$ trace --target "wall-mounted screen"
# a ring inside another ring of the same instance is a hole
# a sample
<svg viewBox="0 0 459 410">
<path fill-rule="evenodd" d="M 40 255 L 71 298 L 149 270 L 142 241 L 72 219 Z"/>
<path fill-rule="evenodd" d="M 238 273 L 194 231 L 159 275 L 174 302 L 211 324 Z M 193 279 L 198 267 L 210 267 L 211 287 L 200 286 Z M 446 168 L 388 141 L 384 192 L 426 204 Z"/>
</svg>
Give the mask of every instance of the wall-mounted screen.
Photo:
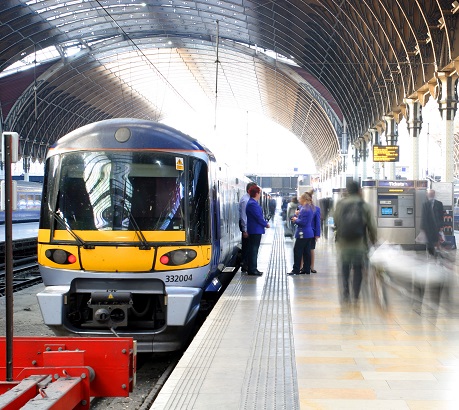
<svg viewBox="0 0 459 410">
<path fill-rule="evenodd" d="M 381 207 L 381 215 L 385 216 L 389 215 L 393 215 L 393 207 Z"/>
<path fill-rule="evenodd" d="M 399 162 L 399 146 L 395 145 L 373 145 L 373 162 Z"/>
</svg>

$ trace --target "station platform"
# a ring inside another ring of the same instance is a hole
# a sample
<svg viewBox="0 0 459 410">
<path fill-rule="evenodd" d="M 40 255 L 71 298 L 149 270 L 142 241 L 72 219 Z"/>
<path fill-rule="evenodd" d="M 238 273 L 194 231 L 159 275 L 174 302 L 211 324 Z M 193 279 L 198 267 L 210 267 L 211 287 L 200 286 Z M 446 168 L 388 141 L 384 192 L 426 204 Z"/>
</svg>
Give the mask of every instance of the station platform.
<svg viewBox="0 0 459 410">
<path fill-rule="evenodd" d="M 259 268 L 265 275 L 258 277 L 237 273 L 160 392 L 151 409 L 277 409 L 373 409 L 414 410 L 457 409 L 459 401 L 459 313 L 457 306 L 457 271 L 454 263 L 454 282 L 449 290 L 450 303 L 434 311 L 430 309 L 427 293 L 421 309 L 415 309 L 409 296 L 388 287 L 388 308 L 383 310 L 372 299 L 367 280 L 363 285 L 359 303 L 351 306 L 341 304 L 336 248 L 332 238 L 318 240 L 315 253 L 317 274 L 288 276 L 293 264 L 293 240 L 284 237 L 282 220 L 278 216 L 263 238 L 259 254 Z"/>
<path fill-rule="evenodd" d="M 37 238 L 38 234 L 38 230 L 39 222 L 28 222 L 26 223 L 13 223 L 12 228 L 12 236 L 13 240 L 19 240 L 33 238 Z M 0 229 L 0 243 L 5 241 L 5 226 L 1 224 Z"/>
</svg>

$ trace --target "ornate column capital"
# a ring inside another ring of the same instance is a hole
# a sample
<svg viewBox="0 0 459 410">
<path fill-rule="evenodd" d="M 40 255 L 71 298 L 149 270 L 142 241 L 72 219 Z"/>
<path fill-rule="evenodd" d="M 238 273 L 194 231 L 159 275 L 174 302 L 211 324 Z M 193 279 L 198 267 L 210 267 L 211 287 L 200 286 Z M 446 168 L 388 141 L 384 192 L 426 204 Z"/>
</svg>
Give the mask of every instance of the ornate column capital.
<svg viewBox="0 0 459 410">
<path fill-rule="evenodd" d="M 393 115 L 390 114 L 383 117 L 386 127 L 385 125 L 386 141 L 387 145 L 397 145 L 398 135 L 398 131 L 397 124 Z"/>
<path fill-rule="evenodd" d="M 437 101 L 439 105 L 439 110 L 441 115 L 443 119 L 451 121 L 453 120 L 457 110 L 457 102 L 458 100 L 456 88 L 459 75 L 455 72 L 437 71 L 435 75 L 437 79 L 438 88 L 438 92 Z"/>
<path fill-rule="evenodd" d="M 421 131 L 422 125 L 422 107 L 421 103 L 417 100 L 409 98 L 403 100 L 406 106 L 405 115 L 407 126 L 409 132 L 413 137 L 417 137 Z"/>
</svg>

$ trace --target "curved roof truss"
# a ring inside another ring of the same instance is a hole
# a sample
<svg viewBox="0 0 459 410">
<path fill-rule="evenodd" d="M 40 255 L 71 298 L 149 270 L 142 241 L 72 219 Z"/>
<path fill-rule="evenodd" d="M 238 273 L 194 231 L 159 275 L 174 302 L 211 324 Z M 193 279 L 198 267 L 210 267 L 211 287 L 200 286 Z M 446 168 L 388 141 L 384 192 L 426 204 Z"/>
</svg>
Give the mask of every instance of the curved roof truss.
<svg viewBox="0 0 459 410">
<path fill-rule="evenodd" d="M 59 53 L 59 60 L 44 72 L 30 77 L 29 85 L 9 113 L 6 126 L 18 131 L 22 138 L 22 154 L 41 160 L 48 146 L 64 132 L 90 121 L 120 116 L 160 119 L 171 114 L 171 107 L 192 110 L 211 107 L 215 100 L 216 68 L 218 64 L 218 99 L 220 107 L 233 106 L 264 113 L 295 133 L 309 148 L 319 168 L 334 162 L 347 144 L 340 140 L 342 118 L 346 119 L 349 143 L 353 143 L 390 113 L 399 111 L 406 97 L 415 98 L 428 82 L 434 83 L 437 70 L 451 70 L 458 53 L 456 29 L 458 13 L 450 0 L 237 0 L 230 1 L 212 0 L 193 1 L 180 0 L 3 0 L 0 5 L 0 72 L 24 58 L 54 45 Z M 271 50 L 294 61 L 296 66 L 281 58 L 269 59 L 263 50 Z M 78 46 L 82 50 L 70 58 L 67 51 Z"/>
</svg>

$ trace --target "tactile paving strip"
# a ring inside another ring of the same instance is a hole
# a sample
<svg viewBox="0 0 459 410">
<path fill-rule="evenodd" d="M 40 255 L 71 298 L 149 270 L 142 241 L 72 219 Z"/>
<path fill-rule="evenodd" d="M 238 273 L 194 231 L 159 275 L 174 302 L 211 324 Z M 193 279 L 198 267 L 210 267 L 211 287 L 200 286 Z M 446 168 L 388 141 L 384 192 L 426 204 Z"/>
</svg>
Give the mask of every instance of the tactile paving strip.
<svg viewBox="0 0 459 410">
<path fill-rule="evenodd" d="M 254 341 L 244 380 L 243 386 L 246 386 L 242 392 L 240 405 L 240 409 L 299 409 L 299 400 L 291 313 L 288 292 L 288 282 L 286 272 L 285 243 L 282 229 L 276 229 L 265 283 L 258 311 L 257 324 Z"/>
<path fill-rule="evenodd" d="M 239 409 L 283 409 L 294 410 L 299 409 L 299 400 L 294 352 L 292 323 L 286 271 L 286 260 L 282 225 L 275 223 L 273 229 L 269 231 L 267 240 L 262 242 L 259 260 L 270 260 L 263 278 L 237 274 L 187 350 L 180 362 L 153 405 L 152 409 L 207 409 L 212 408 Z M 227 352 L 226 347 L 229 339 L 231 345 L 236 342 L 235 338 L 242 339 L 246 358 L 223 358 L 231 361 L 246 360 L 241 369 L 245 369 L 244 373 L 239 372 L 240 378 L 229 372 L 229 362 L 221 363 L 221 359 Z M 218 376 L 229 376 L 238 379 L 232 384 L 228 382 L 223 390 L 218 385 Z M 254 296 L 251 292 L 264 279 L 264 283 L 260 294 Z M 252 312 L 246 310 L 246 301 L 259 304 Z M 242 312 L 248 315 L 245 322 L 233 321 Z M 234 333 L 234 325 L 243 326 Z"/>
</svg>

